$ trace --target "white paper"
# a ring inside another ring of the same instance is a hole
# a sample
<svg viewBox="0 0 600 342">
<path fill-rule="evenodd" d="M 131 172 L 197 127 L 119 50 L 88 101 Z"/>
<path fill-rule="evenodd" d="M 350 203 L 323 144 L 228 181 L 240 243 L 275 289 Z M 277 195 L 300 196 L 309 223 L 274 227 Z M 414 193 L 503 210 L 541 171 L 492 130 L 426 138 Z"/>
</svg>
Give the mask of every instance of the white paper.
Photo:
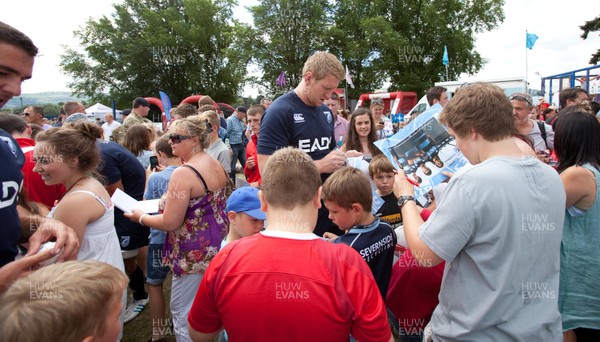
<svg viewBox="0 0 600 342">
<path fill-rule="evenodd" d="M 114 205 L 121 210 L 126 213 L 131 213 L 135 209 L 139 209 L 143 211 L 148 214 L 158 213 L 158 209 L 159 199 L 148 200 L 144 201 L 138 201 L 133 198 L 118 188 L 114 193 L 111 199 Z"/>
</svg>

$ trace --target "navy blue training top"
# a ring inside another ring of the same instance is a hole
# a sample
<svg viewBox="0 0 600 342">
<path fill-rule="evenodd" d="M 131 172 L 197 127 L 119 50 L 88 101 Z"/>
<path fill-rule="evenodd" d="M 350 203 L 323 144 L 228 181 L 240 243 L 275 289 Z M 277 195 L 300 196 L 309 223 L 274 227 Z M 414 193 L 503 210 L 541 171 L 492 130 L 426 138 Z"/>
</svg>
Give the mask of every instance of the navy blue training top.
<svg viewBox="0 0 600 342">
<path fill-rule="evenodd" d="M 24 163 L 25 159 L 21 149 L 15 140 L 4 130 L 0 129 L 0 160 L 3 164 L 0 168 L 0 221 L 3 225 L 0 229 L 0 268 L 10 262 L 14 261 L 18 251 L 17 246 L 21 236 L 21 226 L 17 210 L 17 201 L 20 190 L 22 186 L 23 176 L 21 169 Z"/>
<path fill-rule="evenodd" d="M 138 201 L 143 199 L 146 175 L 144 168 L 136 157 L 128 150 L 122 146 L 114 142 L 108 142 L 104 141 L 100 143 L 101 159 L 100 172 L 104 178 L 105 185 L 109 185 L 121 181 L 123 185 L 124 192 Z M 123 212 L 119 209 L 115 207 L 115 227 L 120 238 L 123 235 L 129 235 L 133 232 L 142 231 L 142 226 L 123 216 Z M 124 245 L 123 241 L 120 241 L 122 249 L 131 249 Z"/>
<path fill-rule="evenodd" d="M 384 300 L 386 297 L 391 275 L 395 246 L 397 242 L 397 238 L 395 232 L 387 222 L 380 221 L 378 217 L 371 224 L 364 226 L 356 226 L 351 229 L 345 234 L 340 236 L 333 241 L 335 243 L 343 243 L 350 246 L 356 250 L 367 263 L 379 288 L 381 294 Z"/>
<path fill-rule="evenodd" d="M 314 160 L 319 160 L 325 157 L 336 146 L 333 137 L 333 116 L 329 108 L 325 104 L 317 107 L 307 105 L 299 98 L 295 92 L 291 91 L 275 100 L 270 106 L 263 117 L 261 123 L 257 147 L 258 154 L 271 155 L 278 149 L 290 146 L 298 148 L 307 153 Z"/>
</svg>

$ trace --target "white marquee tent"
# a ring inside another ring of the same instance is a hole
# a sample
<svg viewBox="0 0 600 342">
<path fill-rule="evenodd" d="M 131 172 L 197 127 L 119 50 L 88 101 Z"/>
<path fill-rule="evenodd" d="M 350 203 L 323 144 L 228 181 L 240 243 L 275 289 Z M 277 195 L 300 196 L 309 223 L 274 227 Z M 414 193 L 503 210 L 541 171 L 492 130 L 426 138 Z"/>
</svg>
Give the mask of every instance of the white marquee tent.
<svg viewBox="0 0 600 342">
<path fill-rule="evenodd" d="M 91 114 L 96 118 L 100 118 L 103 122 L 104 120 L 104 116 L 107 112 L 112 114 L 113 112 L 112 108 L 107 106 L 100 103 L 97 103 L 92 106 L 88 108 L 86 108 L 86 112 L 87 114 Z M 119 122 L 122 118 L 122 111 L 117 109 L 116 112 L 117 116 L 116 118 Z"/>
</svg>

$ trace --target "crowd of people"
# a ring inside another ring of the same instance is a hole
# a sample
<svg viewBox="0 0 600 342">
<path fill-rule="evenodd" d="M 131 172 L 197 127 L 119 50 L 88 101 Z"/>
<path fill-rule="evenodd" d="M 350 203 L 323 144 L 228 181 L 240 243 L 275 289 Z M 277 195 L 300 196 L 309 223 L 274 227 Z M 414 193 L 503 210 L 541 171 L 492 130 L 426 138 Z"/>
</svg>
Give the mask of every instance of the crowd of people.
<svg viewBox="0 0 600 342">
<path fill-rule="evenodd" d="M 445 88 L 432 86 L 426 94 L 430 105 L 441 110 L 439 119 L 470 164 L 449 177 L 426 209 L 415 202 L 413 183 L 373 143 L 395 133 L 382 99 L 374 97 L 368 107 L 358 108 L 346 118 L 334 89 L 346 73 L 340 61 L 330 52 L 316 52 L 305 61 L 300 82 L 293 91 L 248 107 L 241 106 L 226 119 L 209 96 L 201 97 L 197 106 L 185 103 L 173 109 L 167 132 L 159 132 L 147 117 L 151 105 L 139 96 L 121 125 L 109 113 L 102 127 L 86 117 L 82 103 L 66 102 L 59 127 L 40 125 L 43 114 L 35 107 L 27 107 L 22 116 L 0 112 L 1 203 L 0 269 L 0 336 L 8 341 L 66 340 L 116 341 L 122 339 L 122 328 L 148 305 L 152 322 L 148 327 L 149 341 L 162 341 L 171 323 L 177 341 L 276 340 L 338 341 L 432 341 L 469 340 L 595 341 L 600 339 L 600 265 L 600 230 L 600 121 L 585 89 L 563 89 L 559 111 L 541 103 L 535 107 L 529 93 L 506 94 L 496 86 L 478 83 L 461 87 L 450 99 Z M 15 28 L 0 23 L 0 107 L 20 92 L 21 82 L 31 77 L 37 49 L 31 40 Z M 111 196 L 120 190 L 136 200 L 158 200 L 158 212 L 116 209 Z M 168 314 L 163 285 L 170 272 L 173 279 Z M 350 158 L 359 158 L 366 168 L 348 166 Z M 236 179 L 249 183 L 236 188 Z M 383 203 L 373 210 L 376 197 Z M 33 137 L 33 124 L 41 127 Z M 53 242 L 48 251 L 40 246 Z"/>
</svg>

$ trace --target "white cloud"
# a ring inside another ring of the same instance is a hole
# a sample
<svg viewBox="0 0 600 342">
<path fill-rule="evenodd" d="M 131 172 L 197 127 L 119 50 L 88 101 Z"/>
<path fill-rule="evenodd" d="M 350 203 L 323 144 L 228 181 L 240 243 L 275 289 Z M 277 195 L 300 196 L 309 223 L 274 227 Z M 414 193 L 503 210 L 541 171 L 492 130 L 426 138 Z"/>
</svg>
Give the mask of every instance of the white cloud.
<svg viewBox="0 0 600 342">
<path fill-rule="evenodd" d="M 527 50 L 528 68 L 527 74 L 531 89 L 540 89 L 540 76 L 536 75 L 537 71 L 543 76 L 548 76 L 583 68 L 590 66 L 588 62 L 592 55 L 600 46 L 600 41 L 598 33 L 590 34 L 587 40 L 581 39 L 582 30 L 578 27 L 599 14 L 600 7 L 596 0 L 584 0 L 567 2 L 554 0 L 550 1 L 534 0 L 529 1 L 517 0 L 507 0 L 504 7 L 505 15 L 505 21 L 495 30 L 477 35 L 476 45 L 478 52 L 489 61 L 475 77 L 485 79 L 518 76 L 524 77 L 526 61 L 525 36 L 526 29 L 539 37 L 532 50 Z"/>
</svg>

